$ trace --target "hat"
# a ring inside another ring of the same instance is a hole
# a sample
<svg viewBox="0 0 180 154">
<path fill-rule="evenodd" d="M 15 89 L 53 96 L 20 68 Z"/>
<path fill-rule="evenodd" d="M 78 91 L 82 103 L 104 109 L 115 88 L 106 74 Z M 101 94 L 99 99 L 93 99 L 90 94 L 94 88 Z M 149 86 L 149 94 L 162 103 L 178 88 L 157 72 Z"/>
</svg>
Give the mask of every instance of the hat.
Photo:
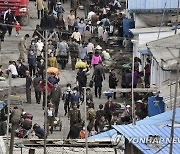
<svg viewBox="0 0 180 154">
<path fill-rule="evenodd" d="M 138 100 L 137 103 L 143 103 L 142 100 Z"/>
<path fill-rule="evenodd" d="M 103 48 L 99 45 L 96 45 L 98 46 L 94 49 L 100 50 Z"/>
<path fill-rule="evenodd" d="M 99 25 L 101 21 L 97 21 L 97 25 Z"/>
<path fill-rule="evenodd" d="M 129 108 L 132 106 L 128 105 L 125 107 Z"/>
<path fill-rule="evenodd" d="M 58 2 L 57 5 L 61 5 L 61 2 Z"/>
</svg>

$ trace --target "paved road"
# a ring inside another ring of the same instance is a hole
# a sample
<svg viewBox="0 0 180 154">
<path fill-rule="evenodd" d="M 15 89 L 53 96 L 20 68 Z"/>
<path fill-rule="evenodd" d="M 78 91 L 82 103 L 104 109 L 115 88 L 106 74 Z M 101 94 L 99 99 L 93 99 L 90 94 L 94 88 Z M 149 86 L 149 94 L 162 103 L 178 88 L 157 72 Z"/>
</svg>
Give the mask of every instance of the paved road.
<svg viewBox="0 0 180 154">
<path fill-rule="evenodd" d="M 15 37 L 15 31 L 14 29 L 11 37 L 5 36 L 5 41 L 2 45 L 1 57 L 2 59 L 1 64 L 3 64 L 4 68 L 6 68 L 9 60 L 17 60 L 19 55 L 18 48 L 17 50 L 17 45 L 19 38 L 23 36 L 27 33 L 32 34 L 35 28 L 36 24 L 39 24 L 39 21 L 36 16 L 36 9 L 34 5 L 34 2 L 30 2 L 30 12 L 31 20 L 29 25 L 25 27 L 24 26 L 20 32 L 20 36 L 19 37 Z M 35 101 L 34 92 L 32 92 L 32 104 L 24 104 L 24 110 L 34 115 L 33 123 L 38 123 L 42 126 L 43 126 L 44 116 L 44 112 L 42 109 L 42 105 L 40 104 L 36 104 Z M 53 134 L 48 137 L 51 138 L 61 138 L 65 139 L 69 130 L 69 123 L 68 119 L 64 115 L 63 105 L 63 101 L 60 102 L 59 112 L 62 120 L 63 126 L 62 132 L 56 131 L 55 130 Z M 68 83 L 70 83 L 75 86 L 76 84 L 75 78 L 76 74 L 76 71 L 72 71 L 70 68 L 70 64 L 68 64 L 68 66 L 67 70 L 65 70 L 61 71 L 60 80 L 60 85 L 63 86 L 67 84 Z M 24 89 L 25 81 L 24 79 L 13 79 L 12 84 L 13 82 L 13 86 L 18 86 L 22 88 L 22 90 L 20 90 L 16 91 L 17 94 L 21 96 L 24 101 L 25 99 L 25 93 Z M 106 99 L 105 95 L 100 99 L 94 99 L 95 107 L 97 110 L 100 103 L 105 104 L 106 100 Z M 108 88 L 108 75 L 106 75 L 106 80 L 104 83 L 103 87 L 103 91 L 107 90 Z M 69 12 L 70 8 L 69 9 L 69 4 L 65 4 L 64 6 L 66 11 L 65 15 L 66 17 Z M 1 82 L 0 85 L 0 89 L 2 89 L 8 85 L 8 84 L 7 80 L 6 82 Z M 83 118 L 84 116 L 84 105 L 81 106 L 81 112 Z M 78 10 L 78 14 L 81 18 L 84 15 L 81 9 L 79 12 Z M 94 70 L 91 70 L 91 74 L 92 72 Z M 94 89 L 93 92 L 94 94 Z"/>
</svg>

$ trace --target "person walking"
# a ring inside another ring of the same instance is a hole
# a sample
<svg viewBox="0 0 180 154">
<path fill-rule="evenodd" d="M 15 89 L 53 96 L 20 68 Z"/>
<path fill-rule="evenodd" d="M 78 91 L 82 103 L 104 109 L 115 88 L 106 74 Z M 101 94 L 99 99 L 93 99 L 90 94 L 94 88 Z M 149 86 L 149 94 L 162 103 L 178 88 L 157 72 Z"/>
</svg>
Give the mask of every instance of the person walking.
<svg viewBox="0 0 180 154">
<path fill-rule="evenodd" d="M 115 105 L 112 100 L 112 97 L 110 96 L 108 96 L 108 101 L 105 103 L 104 110 L 106 114 L 106 118 L 110 124 L 112 116 L 116 109 Z"/>
<path fill-rule="evenodd" d="M 65 69 L 66 65 L 68 61 L 69 56 L 68 51 L 69 48 L 68 45 L 65 40 L 60 41 L 62 42 L 58 42 L 57 47 L 58 51 L 59 61 L 58 61 L 61 66 L 62 70 Z"/>
<path fill-rule="evenodd" d="M 36 103 L 40 104 L 41 98 L 41 92 L 40 83 L 42 80 L 37 72 L 36 75 L 34 79 L 33 80 L 33 85 L 35 93 Z"/>
<path fill-rule="evenodd" d="M 112 69 L 109 75 L 109 88 L 112 89 L 116 89 L 118 81 L 119 81 L 116 76 L 115 71 L 116 70 Z M 114 92 L 114 99 L 116 99 L 116 92 Z"/>
<path fill-rule="evenodd" d="M 37 63 L 37 68 L 38 74 L 42 77 L 40 78 L 44 79 L 45 65 L 44 59 L 42 58 L 41 57 L 40 62 Z"/>
<path fill-rule="evenodd" d="M 7 8 L 9 9 L 5 12 L 4 17 L 4 21 L 6 25 L 7 23 L 7 28 L 9 35 L 10 36 L 11 36 L 13 25 L 16 20 L 14 15 L 12 11 L 11 12 L 11 8 Z"/>
<path fill-rule="evenodd" d="M 29 70 L 31 76 L 35 76 L 36 66 L 36 53 L 32 50 L 31 49 L 28 55 L 28 58 Z"/>
<path fill-rule="evenodd" d="M 87 81 L 87 75 L 85 71 L 84 72 L 82 68 L 80 68 L 77 74 L 76 79 L 78 83 L 80 95 L 83 94 L 83 87 L 86 87 Z"/>
<path fill-rule="evenodd" d="M 32 79 L 30 75 L 30 72 L 28 71 L 26 71 L 26 95 L 27 103 L 31 104 L 31 89 L 32 83 Z"/>
<path fill-rule="evenodd" d="M 36 7 L 37 5 L 37 11 L 38 19 L 42 18 L 44 13 L 44 1 L 42 0 L 36 0 L 35 5 Z"/>
<path fill-rule="evenodd" d="M 99 51 L 95 51 L 95 54 L 92 56 L 91 65 L 92 66 L 95 68 L 95 66 L 99 64 L 100 60 L 102 63 L 102 59 L 100 54 Z"/>
<path fill-rule="evenodd" d="M 18 60 L 21 61 L 21 59 L 24 63 L 25 61 L 24 53 L 26 53 L 26 40 L 30 37 L 29 34 L 27 34 L 19 40 L 18 44 L 19 54 L 20 52 Z"/>
<path fill-rule="evenodd" d="M 75 70 L 75 65 L 77 61 L 78 56 L 79 58 L 79 53 L 80 49 L 79 44 L 75 42 L 75 39 L 72 39 L 72 43 L 70 43 L 69 48 L 71 59 L 71 64 L 72 70 Z"/>
<path fill-rule="evenodd" d="M 61 95 L 62 97 L 62 94 L 60 86 L 59 87 L 58 82 L 56 82 L 52 88 L 51 91 L 51 95 L 50 95 L 52 103 L 54 104 L 55 112 L 55 117 L 57 117 L 58 113 L 59 106 Z"/>
<path fill-rule="evenodd" d="M 75 21 L 75 19 L 74 10 L 70 10 L 70 14 L 67 16 L 67 20 L 68 30 L 70 33 L 73 32 L 74 28 L 73 25 Z"/>
<path fill-rule="evenodd" d="M 53 67 L 59 68 L 58 67 L 57 61 L 56 56 L 55 58 L 53 51 L 52 53 L 51 51 L 50 56 L 48 59 L 48 66 Z"/>
<path fill-rule="evenodd" d="M 62 100 L 64 100 L 64 107 L 65 115 L 64 113 L 65 117 L 69 111 L 70 107 L 70 105 L 69 105 L 72 92 L 71 88 L 71 84 L 67 84 L 66 87 L 67 88 L 65 92 L 64 91 Z"/>
<path fill-rule="evenodd" d="M 105 81 L 105 76 L 102 74 L 101 69 L 97 68 L 99 69 L 96 69 L 96 71 L 94 71 L 92 78 L 92 79 L 95 83 L 95 97 L 97 97 L 98 96 L 100 100 L 101 96 L 102 86 L 103 78 Z"/>
</svg>

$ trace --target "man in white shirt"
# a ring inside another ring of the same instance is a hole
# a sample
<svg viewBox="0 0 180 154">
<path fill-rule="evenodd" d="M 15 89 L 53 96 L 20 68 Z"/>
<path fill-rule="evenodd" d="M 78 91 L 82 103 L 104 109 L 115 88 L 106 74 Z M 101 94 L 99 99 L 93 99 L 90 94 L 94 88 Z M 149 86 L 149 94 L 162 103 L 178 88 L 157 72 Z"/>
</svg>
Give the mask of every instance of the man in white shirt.
<svg viewBox="0 0 180 154">
<path fill-rule="evenodd" d="M 103 29 L 103 25 L 102 27 L 103 23 L 101 21 L 98 28 L 98 38 L 101 39 L 103 38 L 103 34 L 104 30 Z"/>
<path fill-rule="evenodd" d="M 81 35 L 79 31 L 78 33 L 78 28 L 76 26 L 75 31 L 74 33 L 73 31 L 71 38 L 75 39 L 79 44 L 81 40 Z"/>
<path fill-rule="evenodd" d="M 13 63 L 13 61 L 9 61 L 9 67 L 8 65 L 7 75 L 9 72 L 9 70 L 12 74 L 12 78 L 14 78 L 18 77 L 18 75 L 16 67 Z"/>
<path fill-rule="evenodd" d="M 88 14 L 88 20 L 91 20 L 91 17 L 96 14 L 94 13 L 96 12 L 90 11 Z"/>
<path fill-rule="evenodd" d="M 40 38 L 36 44 L 37 46 L 37 56 L 40 56 L 44 46 L 44 44 L 41 40 Z"/>
<path fill-rule="evenodd" d="M 91 39 L 89 39 L 89 43 L 87 45 L 87 54 L 91 52 L 94 52 L 94 45 L 91 41 Z"/>
</svg>

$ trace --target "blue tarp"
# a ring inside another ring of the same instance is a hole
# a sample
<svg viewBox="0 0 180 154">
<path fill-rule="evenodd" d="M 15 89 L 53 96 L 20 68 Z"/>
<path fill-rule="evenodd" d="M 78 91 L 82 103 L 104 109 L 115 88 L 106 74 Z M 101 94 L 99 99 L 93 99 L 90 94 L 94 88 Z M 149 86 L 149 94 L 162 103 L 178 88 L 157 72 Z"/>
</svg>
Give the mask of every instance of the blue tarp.
<svg viewBox="0 0 180 154">
<path fill-rule="evenodd" d="M 148 55 L 149 54 L 149 50 L 139 50 L 138 52 L 143 55 Z"/>
<path fill-rule="evenodd" d="M 116 136 L 117 132 L 115 129 L 111 129 L 113 130 L 109 130 L 105 132 L 97 134 L 98 135 L 91 136 L 87 138 L 89 139 L 109 139 L 109 140 L 113 138 L 113 136 Z"/>
</svg>

